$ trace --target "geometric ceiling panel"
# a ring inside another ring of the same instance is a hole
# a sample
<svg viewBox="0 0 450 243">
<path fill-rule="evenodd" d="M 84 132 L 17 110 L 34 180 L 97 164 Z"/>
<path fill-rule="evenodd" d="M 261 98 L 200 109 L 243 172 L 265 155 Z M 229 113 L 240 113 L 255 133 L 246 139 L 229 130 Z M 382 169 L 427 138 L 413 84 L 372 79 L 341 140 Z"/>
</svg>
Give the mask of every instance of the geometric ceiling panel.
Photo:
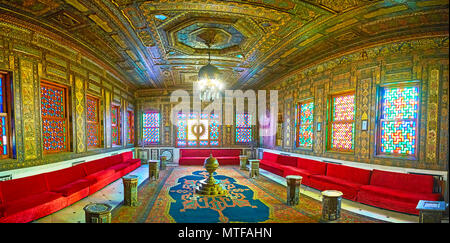
<svg viewBox="0 0 450 243">
<path fill-rule="evenodd" d="M 196 80 L 198 70 L 210 60 L 221 71 L 227 88 L 255 88 L 260 87 L 289 73 L 353 48 L 363 48 L 385 40 L 432 35 L 448 34 L 448 1 L 402 0 L 236 0 L 229 1 L 217 0 L 107 0 L 101 1 L 79 0 L 0 0 L 0 7 L 3 14 L 22 19 L 26 19 L 64 38 L 105 63 L 111 72 L 130 83 L 130 90 L 192 88 L 192 82 Z M 210 41 L 210 48 L 206 43 Z"/>
</svg>

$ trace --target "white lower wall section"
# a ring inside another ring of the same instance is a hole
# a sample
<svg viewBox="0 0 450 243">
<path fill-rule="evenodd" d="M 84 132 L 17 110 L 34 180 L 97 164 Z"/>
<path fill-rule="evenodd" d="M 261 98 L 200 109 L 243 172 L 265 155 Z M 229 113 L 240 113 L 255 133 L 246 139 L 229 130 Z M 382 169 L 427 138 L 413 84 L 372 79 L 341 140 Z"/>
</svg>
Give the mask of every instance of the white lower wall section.
<svg viewBox="0 0 450 243">
<path fill-rule="evenodd" d="M 75 163 L 81 163 L 90 161 L 107 157 L 112 155 L 121 153 L 134 150 L 134 148 L 126 148 L 128 149 L 118 150 L 114 151 L 90 156 L 82 157 L 74 159 L 43 165 L 30 167 L 18 169 L 5 171 L 0 172 L 0 177 L 5 176 L 11 175 L 12 179 L 20 178 L 34 175 L 49 172 L 66 168 L 71 167 Z"/>
</svg>

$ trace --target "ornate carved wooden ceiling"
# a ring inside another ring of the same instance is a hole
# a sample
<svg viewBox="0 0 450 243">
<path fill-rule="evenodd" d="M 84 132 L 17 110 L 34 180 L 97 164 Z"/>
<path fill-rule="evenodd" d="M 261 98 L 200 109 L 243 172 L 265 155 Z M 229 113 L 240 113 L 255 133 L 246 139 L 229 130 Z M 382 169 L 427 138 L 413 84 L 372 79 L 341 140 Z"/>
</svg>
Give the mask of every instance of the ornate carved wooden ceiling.
<svg viewBox="0 0 450 243">
<path fill-rule="evenodd" d="M 356 48 L 361 48 L 392 39 L 416 37 L 420 35 L 448 34 L 448 0 L 415 1 L 395 0 L 378 1 L 374 0 L 224 0 L 195 0 L 191 1 L 167 0 L 144 1 L 134 0 L 0 0 L 1 13 L 37 24 L 66 38 L 89 51 L 134 84 L 134 89 L 159 91 L 163 89 L 190 88 L 196 79 L 199 68 L 207 63 L 208 50 L 204 42 L 206 36 L 213 34 L 215 40 L 210 50 L 212 63 L 221 69 L 227 88 L 248 88 L 261 86 L 296 69 L 308 66 L 319 60 Z"/>
</svg>

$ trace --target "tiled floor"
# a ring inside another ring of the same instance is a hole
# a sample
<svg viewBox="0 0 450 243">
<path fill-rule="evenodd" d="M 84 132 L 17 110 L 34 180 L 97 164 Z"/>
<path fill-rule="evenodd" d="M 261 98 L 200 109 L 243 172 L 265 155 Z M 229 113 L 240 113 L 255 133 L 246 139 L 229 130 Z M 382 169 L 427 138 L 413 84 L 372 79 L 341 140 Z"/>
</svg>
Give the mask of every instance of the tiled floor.
<svg viewBox="0 0 450 243">
<path fill-rule="evenodd" d="M 123 187 L 122 180 L 117 180 L 101 190 L 55 213 L 34 221 L 36 223 L 85 223 L 85 217 L 83 207 L 90 203 L 98 202 L 111 204 L 110 205 L 114 208 L 122 204 L 123 198 Z M 413 215 L 404 214 L 377 208 L 344 199 L 342 201 L 342 208 L 349 211 L 388 222 L 398 222 L 409 223 L 418 222 L 418 217 Z M 134 171 L 130 173 L 139 177 L 138 182 L 138 186 L 148 178 L 148 165 L 145 164 Z M 305 186 L 301 186 L 301 193 L 308 196 L 321 201 L 320 191 Z M 286 180 L 282 177 L 273 174 L 261 169 L 260 173 L 276 182 L 286 186 Z M 177 166 L 168 164 L 168 166 Z"/>
</svg>

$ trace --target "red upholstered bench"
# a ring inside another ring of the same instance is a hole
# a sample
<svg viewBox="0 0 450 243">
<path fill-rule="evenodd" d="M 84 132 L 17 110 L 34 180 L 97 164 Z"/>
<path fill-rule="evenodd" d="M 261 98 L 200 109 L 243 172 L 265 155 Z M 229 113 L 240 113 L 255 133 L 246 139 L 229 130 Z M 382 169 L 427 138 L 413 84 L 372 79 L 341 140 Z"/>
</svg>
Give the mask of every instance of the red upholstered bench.
<svg viewBox="0 0 450 243">
<path fill-rule="evenodd" d="M 286 177 L 288 175 L 298 175 L 302 176 L 302 184 L 304 185 L 311 186 L 310 181 L 311 176 L 314 175 L 325 175 L 327 166 L 327 163 L 303 158 L 296 158 L 297 160 L 297 165 L 296 167 L 290 166 L 285 167 L 284 170 L 283 177 Z"/>
<path fill-rule="evenodd" d="M 240 161 L 239 156 L 241 152 L 241 149 L 180 149 L 179 165 L 203 165 L 206 158 L 207 158 L 211 155 L 217 159 L 220 165 L 239 165 Z"/>
<path fill-rule="evenodd" d="M 83 163 L 75 166 L 43 174 L 46 178 L 50 191 L 60 193 L 65 197 L 67 197 L 67 204 L 70 205 L 79 200 L 89 195 L 89 188 L 90 184 L 86 178 L 86 174 Z"/>
<path fill-rule="evenodd" d="M 286 158 L 283 158 L 288 156 L 281 157 L 284 155 L 281 155 L 267 152 L 263 152 L 263 157 L 260 161 L 259 167 L 265 170 L 283 177 L 283 164 L 281 164 L 279 160 L 284 159 Z"/>
<path fill-rule="evenodd" d="M 67 199 L 60 193 L 50 191 L 44 174 L 40 174 L 32 176 L 0 182 L 0 192 L 2 200 L 2 206 L 3 216 L 0 220 L 0 223 L 22 223 L 29 222 L 33 220 L 47 215 L 57 211 L 67 206 Z"/>
<path fill-rule="evenodd" d="M 312 187 L 322 191 L 327 190 L 338 190 L 342 192 L 344 198 L 351 200 L 355 200 L 358 192 L 361 186 L 369 184 L 370 176 L 372 171 L 368 170 L 354 167 L 329 163 L 327 165 L 326 175 L 312 175 L 310 179 L 311 188 Z"/>
<path fill-rule="evenodd" d="M 357 201 L 362 203 L 396 211 L 414 214 L 420 214 L 416 208 L 419 200 L 424 200 L 435 201 L 440 200 L 441 195 L 437 193 L 433 193 L 434 179 L 432 176 L 426 175 L 419 175 L 385 171 L 378 170 L 374 169 L 370 181 L 369 185 L 362 186 L 357 196 Z"/>
<path fill-rule="evenodd" d="M 37 175 L 0 182 L 0 223 L 10 222 L 13 223 L 28 222 L 45 216 L 55 212 L 93 193 L 137 168 L 141 165 L 140 159 L 133 159 L 131 151 L 117 155 L 111 156 L 77 165 L 72 167 Z"/>
</svg>

